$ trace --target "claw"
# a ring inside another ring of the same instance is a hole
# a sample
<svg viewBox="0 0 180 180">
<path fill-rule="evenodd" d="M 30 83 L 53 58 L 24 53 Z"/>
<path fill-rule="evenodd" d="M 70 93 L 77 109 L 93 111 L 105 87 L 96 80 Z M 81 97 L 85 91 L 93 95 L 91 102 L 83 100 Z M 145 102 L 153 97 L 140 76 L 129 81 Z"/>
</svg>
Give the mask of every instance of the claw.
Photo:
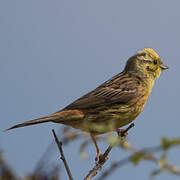
<svg viewBox="0 0 180 180">
<path fill-rule="evenodd" d="M 96 163 L 98 161 L 103 154 L 99 151 L 96 156 L 95 159 Z"/>
<path fill-rule="evenodd" d="M 119 136 L 123 138 L 126 138 L 127 134 L 128 136 L 128 131 L 127 133 L 126 129 L 117 129 L 116 131 L 118 135 Z"/>
<path fill-rule="evenodd" d="M 107 156 L 106 155 L 105 159 L 103 155 L 100 151 L 95 158 L 96 163 L 100 163 L 108 160 L 110 158 Z"/>
</svg>

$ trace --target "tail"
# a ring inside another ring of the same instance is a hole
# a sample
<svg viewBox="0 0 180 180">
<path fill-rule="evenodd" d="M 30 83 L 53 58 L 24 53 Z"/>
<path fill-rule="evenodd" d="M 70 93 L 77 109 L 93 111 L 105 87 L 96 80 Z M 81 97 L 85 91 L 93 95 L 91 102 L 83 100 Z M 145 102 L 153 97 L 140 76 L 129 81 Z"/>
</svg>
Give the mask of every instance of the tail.
<svg viewBox="0 0 180 180">
<path fill-rule="evenodd" d="M 30 120 L 20 124 L 18 124 L 9 128 L 4 131 L 6 131 L 17 128 L 27 126 L 38 124 L 48 122 L 50 122 L 58 119 L 59 117 L 51 115 L 49 116 L 48 116 L 32 120 Z"/>
</svg>

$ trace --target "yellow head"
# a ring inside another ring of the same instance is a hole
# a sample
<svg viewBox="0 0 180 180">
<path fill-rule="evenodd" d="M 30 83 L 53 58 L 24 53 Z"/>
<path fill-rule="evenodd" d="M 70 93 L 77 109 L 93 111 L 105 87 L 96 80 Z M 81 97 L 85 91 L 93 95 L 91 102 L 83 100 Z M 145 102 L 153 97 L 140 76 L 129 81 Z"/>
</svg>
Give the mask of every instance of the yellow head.
<svg viewBox="0 0 180 180">
<path fill-rule="evenodd" d="M 141 77 L 145 77 L 154 79 L 159 77 L 162 70 L 168 69 L 168 67 L 162 63 L 161 58 L 160 60 L 159 56 L 153 49 L 149 48 L 144 48 L 144 49 L 138 52 L 138 53 L 128 59 L 126 66 L 124 71 L 129 72 L 135 73 L 141 75 L 143 76 Z"/>
</svg>

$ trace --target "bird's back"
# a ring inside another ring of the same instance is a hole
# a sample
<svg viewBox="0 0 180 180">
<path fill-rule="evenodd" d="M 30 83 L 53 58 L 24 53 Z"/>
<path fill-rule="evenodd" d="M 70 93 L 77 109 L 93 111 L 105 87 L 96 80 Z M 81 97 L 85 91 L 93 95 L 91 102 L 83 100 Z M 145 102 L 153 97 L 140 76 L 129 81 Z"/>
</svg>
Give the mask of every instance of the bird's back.
<svg viewBox="0 0 180 180">
<path fill-rule="evenodd" d="M 74 118 L 74 120 L 70 119 L 68 120 L 65 118 L 63 123 L 82 130 L 90 132 L 94 131 L 98 133 L 102 133 L 119 128 L 133 121 L 139 114 L 142 110 L 148 98 L 149 94 L 146 85 L 142 79 L 138 76 L 129 73 L 123 72 L 115 76 L 98 87 L 94 90 L 83 96 L 72 103 L 62 110 L 63 111 L 56 112 L 60 114 L 65 112 L 69 112 L 78 111 L 80 118 Z"/>
</svg>

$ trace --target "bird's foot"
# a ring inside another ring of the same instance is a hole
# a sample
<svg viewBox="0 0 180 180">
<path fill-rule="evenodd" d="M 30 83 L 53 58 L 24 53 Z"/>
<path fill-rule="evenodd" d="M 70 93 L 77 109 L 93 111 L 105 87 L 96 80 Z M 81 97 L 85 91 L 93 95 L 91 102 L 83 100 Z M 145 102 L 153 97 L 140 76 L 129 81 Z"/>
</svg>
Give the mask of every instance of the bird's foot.
<svg viewBox="0 0 180 180">
<path fill-rule="evenodd" d="M 127 133 L 126 129 L 117 129 L 116 131 L 119 137 L 126 138 L 127 134 L 128 136 L 128 131 Z"/>
<path fill-rule="evenodd" d="M 95 161 L 98 162 L 104 161 L 104 155 L 99 151 L 96 157 L 95 156 Z M 109 157 L 107 155 L 105 158 L 105 161 L 109 159 Z"/>
<path fill-rule="evenodd" d="M 95 162 L 99 164 L 101 164 L 101 163 L 106 161 L 110 158 L 107 156 L 105 158 L 104 153 L 103 155 L 100 151 L 95 158 Z"/>
<path fill-rule="evenodd" d="M 102 158 L 103 153 L 102 155 L 101 151 L 99 151 L 96 156 L 95 159 L 96 163 L 100 158 L 101 156 Z"/>
<path fill-rule="evenodd" d="M 119 137 L 126 138 L 127 134 L 128 136 L 128 132 L 133 126 L 134 128 L 134 123 L 132 123 L 125 129 L 116 129 L 116 131 Z"/>
</svg>

